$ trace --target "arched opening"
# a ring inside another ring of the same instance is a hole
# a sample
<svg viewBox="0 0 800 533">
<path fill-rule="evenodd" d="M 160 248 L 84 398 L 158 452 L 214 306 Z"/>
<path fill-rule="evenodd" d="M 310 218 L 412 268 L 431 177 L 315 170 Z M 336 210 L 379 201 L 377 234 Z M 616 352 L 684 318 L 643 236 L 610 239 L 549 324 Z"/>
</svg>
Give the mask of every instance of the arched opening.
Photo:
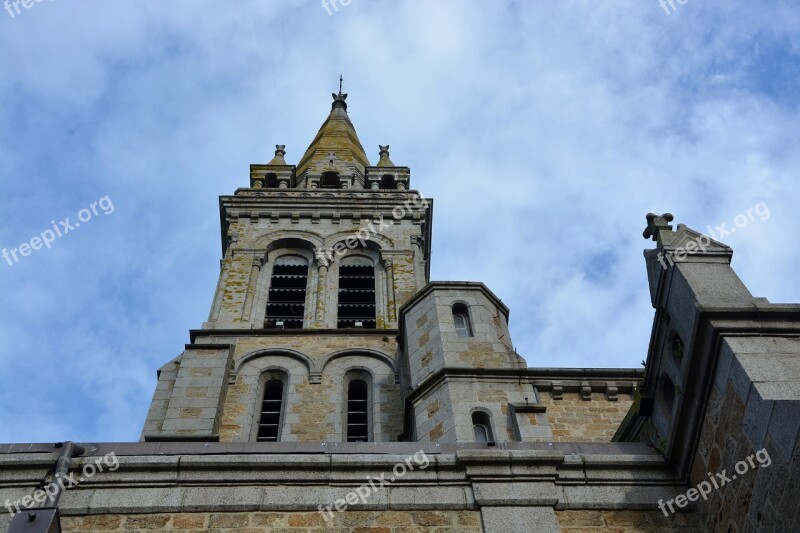
<svg viewBox="0 0 800 533">
<path fill-rule="evenodd" d="M 455 330 L 458 337 L 472 337 L 473 335 L 472 328 L 470 320 L 468 307 L 462 303 L 455 303 L 452 308 Z"/>
<path fill-rule="evenodd" d="M 353 379 L 348 383 L 347 398 L 347 415 L 346 438 L 347 442 L 368 442 L 370 433 L 369 428 L 370 415 L 369 392 L 367 381 L 363 379 Z"/>
<path fill-rule="evenodd" d="M 490 415 L 483 411 L 475 411 L 472 415 L 472 419 L 475 441 L 475 442 L 489 444 L 494 444 L 494 439 Z"/>
<path fill-rule="evenodd" d="M 266 176 L 266 186 L 269 188 L 278 188 L 278 185 L 279 187 L 277 175 L 274 173 L 268 173 Z"/>
<path fill-rule="evenodd" d="M 280 440 L 280 433 L 283 416 L 285 382 L 287 377 L 281 373 L 269 373 L 265 382 L 263 395 L 259 413 L 257 439 L 258 442 L 276 442 Z"/>
<path fill-rule="evenodd" d="M 268 329 L 282 328 L 287 329 L 301 329 L 303 325 L 305 306 L 308 271 L 308 260 L 302 256 L 288 255 L 277 258 L 273 266 L 267 308 L 264 327 Z"/>
<path fill-rule="evenodd" d="M 353 256 L 342 259 L 339 265 L 339 279 L 337 328 L 351 328 L 358 327 L 374 329 L 376 325 L 376 299 L 375 268 L 373 261 L 369 258 L 361 256 Z"/>
<path fill-rule="evenodd" d="M 330 171 L 322 174 L 320 182 L 320 187 L 325 188 L 340 188 L 341 184 L 340 183 L 339 173 Z"/>
<path fill-rule="evenodd" d="M 396 181 L 394 176 L 389 174 L 381 176 L 381 184 L 380 189 L 396 189 Z"/>
</svg>

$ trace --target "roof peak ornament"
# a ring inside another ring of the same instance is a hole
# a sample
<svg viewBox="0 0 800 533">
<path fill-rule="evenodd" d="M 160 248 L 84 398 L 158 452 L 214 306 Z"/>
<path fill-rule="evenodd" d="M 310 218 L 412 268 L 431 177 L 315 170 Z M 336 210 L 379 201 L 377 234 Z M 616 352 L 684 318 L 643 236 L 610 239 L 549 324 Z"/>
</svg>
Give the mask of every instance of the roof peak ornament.
<svg viewBox="0 0 800 533">
<path fill-rule="evenodd" d="M 332 105 L 332 109 L 341 108 L 345 110 L 347 109 L 347 105 L 345 101 L 348 95 L 346 93 L 342 94 L 343 82 L 343 77 L 344 76 L 340 75 L 339 84 L 339 94 L 333 93 L 332 94 L 334 101 Z"/>
<path fill-rule="evenodd" d="M 664 231 L 672 231 L 673 227 L 669 224 L 675 219 L 671 213 L 665 213 L 660 216 L 653 213 L 647 213 L 646 218 L 648 224 L 643 233 L 643 237 L 646 239 L 652 238 L 653 241 L 657 241 L 659 232 Z"/>
</svg>

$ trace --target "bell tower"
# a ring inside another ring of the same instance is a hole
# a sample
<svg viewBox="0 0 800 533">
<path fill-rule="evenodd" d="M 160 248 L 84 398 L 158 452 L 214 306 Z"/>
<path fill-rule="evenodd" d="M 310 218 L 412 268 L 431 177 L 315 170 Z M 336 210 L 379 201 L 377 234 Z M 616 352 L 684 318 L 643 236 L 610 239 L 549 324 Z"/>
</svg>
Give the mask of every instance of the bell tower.
<svg viewBox="0 0 800 533">
<path fill-rule="evenodd" d="M 380 145 L 378 165 L 372 166 L 347 112 L 347 95 L 340 90 L 333 97 L 331 111 L 297 164 L 288 163 L 286 146 L 277 144 L 274 157 L 266 164 L 251 164 L 249 186 L 220 199 L 222 256 L 220 274 L 208 319 L 200 329 L 192 330 L 185 352 L 159 370 L 159 381 L 142 436 L 146 441 L 189 440 L 242 442 L 257 441 L 395 441 L 403 431 L 398 342 L 399 309 L 428 283 L 433 202 L 410 188 L 410 169 L 392 163 L 388 145 Z"/>
</svg>

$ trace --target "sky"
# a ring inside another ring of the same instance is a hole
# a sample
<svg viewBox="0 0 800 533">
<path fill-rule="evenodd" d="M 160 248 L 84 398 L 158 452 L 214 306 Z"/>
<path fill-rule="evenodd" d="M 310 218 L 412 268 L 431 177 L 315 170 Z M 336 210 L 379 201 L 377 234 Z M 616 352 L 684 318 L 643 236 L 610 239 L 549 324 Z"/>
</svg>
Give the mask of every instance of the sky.
<svg viewBox="0 0 800 533">
<path fill-rule="evenodd" d="M 378 159 L 378 144 L 390 144 L 392 161 L 411 168 L 412 186 L 435 201 L 431 279 L 483 282 L 511 308 L 510 327 L 514 346 L 532 367 L 638 367 L 646 357 L 653 316 L 642 251 L 654 245 L 642 238 L 646 213 L 674 213 L 675 221 L 706 232 L 723 224 L 736 231 L 718 239 L 734 248 L 733 266 L 753 294 L 777 303 L 800 302 L 800 240 L 793 234 L 800 202 L 800 112 L 800 5 L 795 0 L 664 3 L 653 0 L 585 1 L 357 0 L 326 10 L 319 0 L 163 0 L 45 0 L 17 13 L 12 4 L 0 14 L 0 246 L 9 250 L 31 243 L 27 256 L 0 260 L 0 442 L 137 441 L 156 383 L 156 369 L 181 354 L 189 332 L 206 321 L 220 268 L 218 197 L 248 185 L 250 164 L 270 161 L 276 144 L 286 144 L 287 161 L 296 164 L 327 115 L 340 73 L 344 76 L 350 116 L 373 165 Z M 748 210 L 757 215 L 736 227 Z"/>
</svg>

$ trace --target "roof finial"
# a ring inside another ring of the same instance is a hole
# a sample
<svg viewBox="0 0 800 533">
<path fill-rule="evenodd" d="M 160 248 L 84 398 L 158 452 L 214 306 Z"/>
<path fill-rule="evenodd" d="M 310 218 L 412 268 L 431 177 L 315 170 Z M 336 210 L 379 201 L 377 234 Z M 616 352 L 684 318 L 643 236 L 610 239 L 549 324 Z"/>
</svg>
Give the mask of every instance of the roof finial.
<svg viewBox="0 0 800 533">
<path fill-rule="evenodd" d="M 343 77 L 340 73 L 339 86 L 339 94 L 333 93 L 332 94 L 334 101 L 331 109 L 341 108 L 345 110 L 347 109 L 347 105 L 345 101 L 348 95 L 342 93 L 343 83 Z"/>
</svg>

